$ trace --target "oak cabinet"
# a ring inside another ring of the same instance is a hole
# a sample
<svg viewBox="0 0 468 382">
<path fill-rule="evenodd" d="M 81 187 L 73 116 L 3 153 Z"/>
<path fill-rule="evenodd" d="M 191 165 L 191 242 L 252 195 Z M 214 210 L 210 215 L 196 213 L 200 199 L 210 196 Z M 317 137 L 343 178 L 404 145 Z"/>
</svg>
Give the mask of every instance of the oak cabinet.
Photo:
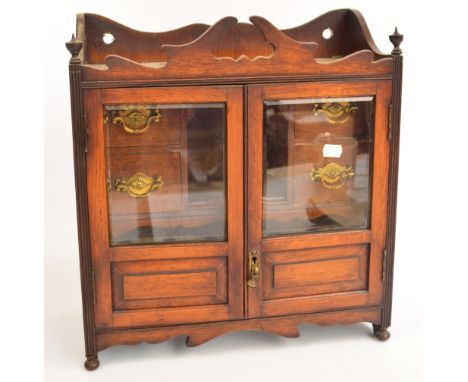
<svg viewBox="0 0 468 382">
<path fill-rule="evenodd" d="M 383 55 L 375 46 L 360 13 L 338 9 L 299 27 L 281 31 L 260 17 L 252 17 L 249 25 L 228 17 L 211 26 L 196 24 L 161 34 L 134 31 L 101 16 L 80 13 L 77 19 L 77 35 L 66 45 L 71 53 L 70 72 L 81 274 L 86 344 L 86 367 L 91 370 L 99 367 L 98 352 L 112 345 L 162 341 L 184 333 L 189 346 L 197 345 L 231 330 L 263 330 L 289 337 L 299 336 L 297 325 L 305 322 L 323 325 L 362 322 L 372 322 L 377 339 L 386 340 L 389 336 L 393 264 L 402 59 L 399 47 L 402 37 L 397 31 L 389 37 L 395 46 L 391 55 Z"/>
</svg>

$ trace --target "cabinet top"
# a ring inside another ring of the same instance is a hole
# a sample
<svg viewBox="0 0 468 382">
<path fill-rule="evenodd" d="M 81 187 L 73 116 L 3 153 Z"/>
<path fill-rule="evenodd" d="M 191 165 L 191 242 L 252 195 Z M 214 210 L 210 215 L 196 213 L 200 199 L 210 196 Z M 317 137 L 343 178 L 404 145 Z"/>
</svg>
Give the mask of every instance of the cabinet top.
<svg viewBox="0 0 468 382">
<path fill-rule="evenodd" d="M 399 46 L 403 37 L 397 31 L 389 37 L 395 47 L 390 55 L 382 53 L 376 46 L 362 15 L 357 10 L 341 9 L 328 12 L 309 22 L 295 28 L 280 30 L 265 19 L 257 16 L 250 17 L 250 23 L 239 23 L 235 17 L 225 17 L 211 26 L 204 24 L 193 24 L 170 31 L 157 33 L 137 31 L 102 16 L 91 14 L 78 14 L 76 34 L 66 45 L 72 56 L 70 64 L 81 65 L 83 81 L 122 81 L 144 80 L 179 81 L 199 79 L 232 79 L 305 76 L 378 75 L 391 74 L 393 70 L 393 56 L 401 54 Z"/>
</svg>

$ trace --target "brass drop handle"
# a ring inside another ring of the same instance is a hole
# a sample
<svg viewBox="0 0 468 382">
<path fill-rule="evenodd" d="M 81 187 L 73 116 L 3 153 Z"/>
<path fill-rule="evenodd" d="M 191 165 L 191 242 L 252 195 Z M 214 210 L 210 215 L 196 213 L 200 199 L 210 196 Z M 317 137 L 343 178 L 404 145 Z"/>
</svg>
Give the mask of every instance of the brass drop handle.
<svg viewBox="0 0 468 382">
<path fill-rule="evenodd" d="M 112 121 L 112 125 L 122 125 L 125 131 L 130 134 L 141 134 L 147 131 L 150 126 L 151 122 L 159 123 L 161 117 L 161 113 L 159 108 L 153 109 L 144 108 L 140 107 L 133 107 L 126 110 L 120 110 L 113 116 Z"/>
<path fill-rule="evenodd" d="M 342 166 L 334 162 L 330 162 L 325 166 L 321 168 L 313 168 L 309 175 L 312 181 L 320 180 L 323 186 L 328 189 L 335 190 L 339 189 L 344 186 L 346 179 L 354 176 L 355 174 L 354 169 L 350 166 Z"/>
<path fill-rule="evenodd" d="M 115 181 L 115 190 L 121 192 L 127 192 L 130 196 L 135 197 L 144 197 L 148 196 L 150 192 L 161 189 L 164 183 L 161 176 L 149 176 L 143 173 L 136 173 L 128 177 L 117 177 Z"/>
<path fill-rule="evenodd" d="M 350 117 L 351 113 L 355 113 L 359 108 L 348 102 L 328 102 L 326 103 L 313 104 L 313 112 L 316 116 L 319 113 L 323 113 L 326 117 L 328 121 L 333 124 L 341 124 L 347 121 Z"/>
<path fill-rule="evenodd" d="M 259 273 L 260 265 L 259 267 L 260 259 L 260 255 L 258 251 L 254 249 L 253 249 L 248 252 L 248 278 L 247 285 L 250 287 L 256 287 L 258 284 Z"/>
</svg>

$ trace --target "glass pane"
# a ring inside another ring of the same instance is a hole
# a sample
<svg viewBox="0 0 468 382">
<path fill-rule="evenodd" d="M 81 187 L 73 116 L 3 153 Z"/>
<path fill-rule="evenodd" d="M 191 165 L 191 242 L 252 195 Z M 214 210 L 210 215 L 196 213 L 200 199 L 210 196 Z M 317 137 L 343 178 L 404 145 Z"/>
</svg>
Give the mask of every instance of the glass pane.
<svg viewBox="0 0 468 382">
<path fill-rule="evenodd" d="M 182 242 L 227 241 L 226 223 L 225 104 L 140 105 L 104 105 L 107 188 L 110 243 L 116 245 Z"/>
<path fill-rule="evenodd" d="M 356 97 L 352 98 L 340 98 L 269 101 L 265 102 L 264 127 L 264 154 L 263 215 L 263 237 L 325 231 L 368 228 L 370 211 L 370 174 L 372 151 L 372 129 L 374 121 L 374 101 L 372 97 Z"/>
</svg>

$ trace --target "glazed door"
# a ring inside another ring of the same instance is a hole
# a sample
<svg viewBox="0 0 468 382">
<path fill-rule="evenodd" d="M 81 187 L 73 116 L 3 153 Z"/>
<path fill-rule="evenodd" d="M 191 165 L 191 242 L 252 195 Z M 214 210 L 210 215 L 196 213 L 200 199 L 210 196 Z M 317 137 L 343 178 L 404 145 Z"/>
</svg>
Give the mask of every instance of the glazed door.
<svg viewBox="0 0 468 382">
<path fill-rule="evenodd" d="M 389 81 L 329 83 L 306 83 L 283 85 L 250 86 L 248 91 L 248 209 L 247 312 L 247 317 L 257 317 L 312 312 L 350 307 L 377 305 L 382 302 L 382 258 L 384 253 L 386 230 L 388 155 L 388 113 L 391 85 Z"/>
<path fill-rule="evenodd" d="M 88 128 L 87 179 L 92 260 L 95 284 L 95 315 L 97 328 L 177 324 L 225 320 L 243 317 L 243 191 L 239 185 L 243 178 L 242 88 L 238 87 L 169 87 L 158 88 L 86 90 L 84 96 Z"/>
</svg>

